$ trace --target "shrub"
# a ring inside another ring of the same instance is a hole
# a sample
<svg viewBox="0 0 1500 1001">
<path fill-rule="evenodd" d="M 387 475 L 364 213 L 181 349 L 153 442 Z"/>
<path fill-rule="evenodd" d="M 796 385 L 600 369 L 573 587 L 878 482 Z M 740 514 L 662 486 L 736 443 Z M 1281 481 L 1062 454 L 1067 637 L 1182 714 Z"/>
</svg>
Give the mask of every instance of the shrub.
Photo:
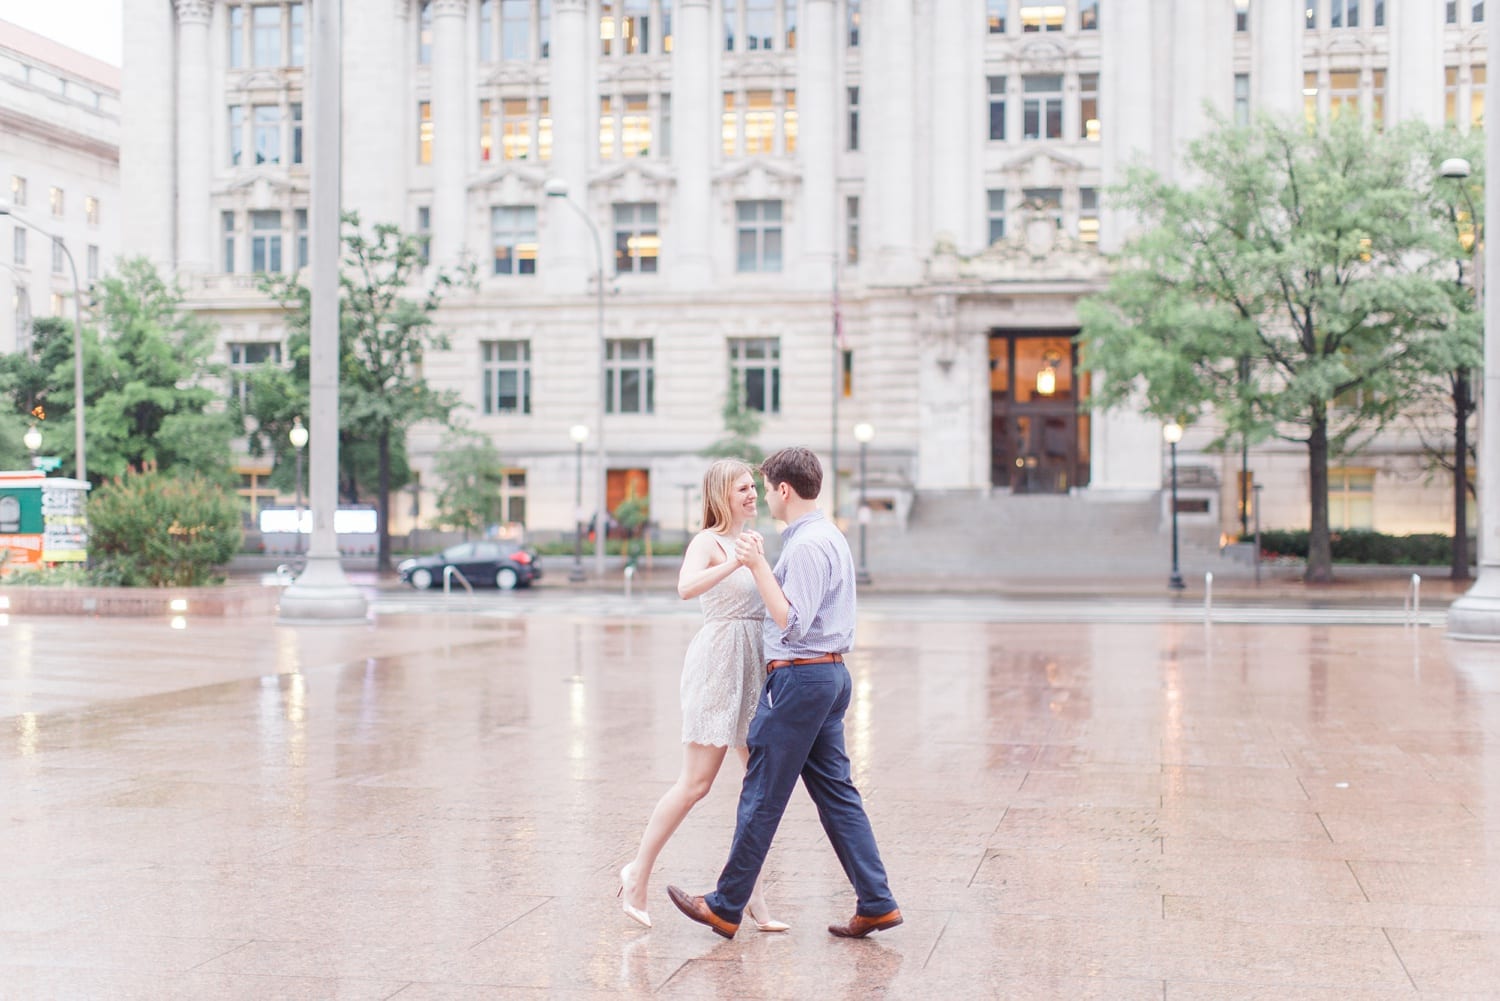
<svg viewBox="0 0 1500 1001">
<path fill-rule="evenodd" d="M 1342 530 L 1331 533 L 1332 558 L 1335 562 L 1365 564 L 1442 566 L 1452 561 L 1452 538 L 1442 534 L 1425 534 L 1394 536 L 1368 530 Z M 1307 558 L 1309 534 L 1306 530 L 1275 530 L 1261 532 L 1261 548 L 1266 554 Z"/>
<path fill-rule="evenodd" d="M 232 559 L 241 542 L 240 516 L 234 495 L 197 476 L 180 478 L 158 473 L 129 474 L 106 485 L 89 502 L 90 554 L 101 576 L 114 575 L 123 586 L 197 586 L 222 580 L 214 571 Z"/>
</svg>

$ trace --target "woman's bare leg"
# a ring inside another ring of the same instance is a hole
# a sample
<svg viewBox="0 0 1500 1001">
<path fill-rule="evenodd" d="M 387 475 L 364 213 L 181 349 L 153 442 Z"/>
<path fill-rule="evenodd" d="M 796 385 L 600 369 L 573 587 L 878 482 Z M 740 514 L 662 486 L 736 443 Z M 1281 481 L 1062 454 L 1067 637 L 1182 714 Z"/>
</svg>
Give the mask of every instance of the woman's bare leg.
<svg viewBox="0 0 1500 1001">
<path fill-rule="evenodd" d="M 632 882 L 624 888 L 625 900 L 634 907 L 645 911 L 649 879 L 660 851 L 694 806 L 708 794 L 725 756 L 726 747 L 686 743 L 684 747 L 683 768 L 674 785 L 661 797 L 653 811 L 630 869 Z"/>
</svg>

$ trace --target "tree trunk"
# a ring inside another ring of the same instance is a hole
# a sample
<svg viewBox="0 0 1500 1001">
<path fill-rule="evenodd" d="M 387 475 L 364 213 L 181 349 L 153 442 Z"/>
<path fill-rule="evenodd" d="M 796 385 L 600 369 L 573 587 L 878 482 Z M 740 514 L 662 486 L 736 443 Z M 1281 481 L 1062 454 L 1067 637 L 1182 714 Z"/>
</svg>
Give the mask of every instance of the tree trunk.
<svg viewBox="0 0 1500 1001">
<path fill-rule="evenodd" d="M 391 563 L 389 519 L 391 467 L 389 431 L 382 431 L 378 438 L 378 529 L 377 572 L 385 575 L 390 571 Z"/>
<path fill-rule="evenodd" d="M 1453 398 L 1455 418 L 1454 499 L 1454 523 L 1451 580 L 1461 581 L 1469 579 L 1469 551 L 1467 527 L 1467 451 L 1468 447 L 1467 422 L 1471 407 L 1469 370 L 1462 366 L 1455 374 L 1453 382 Z"/>
<path fill-rule="evenodd" d="M 1312 409 L 1311 431 L 1308 440 L 1310 521 L 1309 548 L 1304 579 L 1304 583 L 1317 584 L 1331 583 L 1333 579 L 1328 511 L 1328 449 L 1326 409 L 1323 404 L 1315 404 Z"/>
</svg>

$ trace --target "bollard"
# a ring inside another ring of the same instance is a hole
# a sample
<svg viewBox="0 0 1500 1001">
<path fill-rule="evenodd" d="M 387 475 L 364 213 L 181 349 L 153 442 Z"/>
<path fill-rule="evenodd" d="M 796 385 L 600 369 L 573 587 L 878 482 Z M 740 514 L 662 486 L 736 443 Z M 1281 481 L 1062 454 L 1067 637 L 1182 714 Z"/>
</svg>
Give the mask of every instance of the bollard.
<svg viewBox="0 0 1500 1001">
<path fill-rule="evenodd" d="M 1212 620 L 1212 600 L 1213 572 L 1205 572 L 1205 591 L 1204 606 L 1205 624 L 1211 624 Z"/>
<path fill-rule="evenodd" d="M 1410 579 L 1410 587 L 1404 604 L 1407 614 L 1407 622 L 1413 624 L 1418 624 L 1420 612 L 1420 575 L 1413 573 Z"/>
<path fill-rule="evenodd" d="M 624 594 L 626 598 L 631 597 L 632 591 L 632 584 L 635 573 L 635 569 L 633 565 L 627 565 L 624 569 Z"/>
</svg>

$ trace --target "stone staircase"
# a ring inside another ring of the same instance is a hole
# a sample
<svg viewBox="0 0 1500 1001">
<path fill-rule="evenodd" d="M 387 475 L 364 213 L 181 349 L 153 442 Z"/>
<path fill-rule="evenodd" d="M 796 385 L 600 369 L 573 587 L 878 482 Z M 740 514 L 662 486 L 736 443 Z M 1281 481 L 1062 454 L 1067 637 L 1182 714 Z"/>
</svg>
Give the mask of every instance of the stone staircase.
<svg viewBox="0 0 1500 1001">
<path fill-rule="evenodd" d="M 914 503 L 904 530 L 894 518 L 876 518 L 868 527 L 868 560 L 872 575 L 919 574 L 924 577 L 1035 579 L 1050 580 L 1168 576 L 1171 566 L 1170 527 L 1162 524 L 1160 499 L 1109 500 L 1067 495 L 1015 495 L 1005 492 L 922 493 Z M 1180 527 L 1180 568 L 1190 584 L 1207 570 L 1225 578 L 1253 577 L 1253 568 L 1220 555 L 1215 532 L 1204 526 Z M 857 528 L 850 526 L 850 542 L 857 545 Z"/>
</svg>

